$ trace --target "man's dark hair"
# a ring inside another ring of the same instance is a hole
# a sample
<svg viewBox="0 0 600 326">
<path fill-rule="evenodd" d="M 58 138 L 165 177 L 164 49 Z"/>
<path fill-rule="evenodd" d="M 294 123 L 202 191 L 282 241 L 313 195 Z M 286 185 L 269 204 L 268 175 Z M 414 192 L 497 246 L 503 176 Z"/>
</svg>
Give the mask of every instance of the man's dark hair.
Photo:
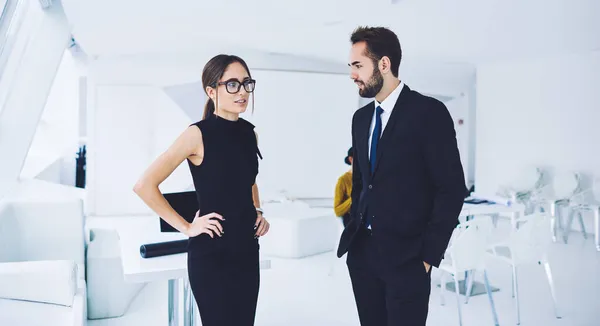
<svg viewBox="0 0 600 326">
<path fill-rule="evenodd" d="M 402 50 L 397 35 L 389 29 L 382 27 L 371 27 L 366 26 L 362 27 L 359 27 L 353 31 L 350 40 L 352 44 L 362 42 L 366 42 L 366 51 L 365 55 L 372 59 L 376 67 L 377 63 L 382 57 L 387 56 L 391 63 L 391 71 L 394 76 L 398 77 L 399 68 L 402 56 Z"/>
</svg>

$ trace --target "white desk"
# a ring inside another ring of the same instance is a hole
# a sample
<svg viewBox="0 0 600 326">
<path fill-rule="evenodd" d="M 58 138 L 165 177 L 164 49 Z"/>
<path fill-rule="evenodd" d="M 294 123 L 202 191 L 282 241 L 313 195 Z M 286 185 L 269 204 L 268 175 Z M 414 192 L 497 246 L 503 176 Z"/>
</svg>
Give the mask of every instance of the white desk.
<svg viewBox="0 0 600 326">
<path fill-rule="evenodd" d="M 517 222 L 518 218 L 524 215 L 525 211 L 525 206 L 520 204 L 514 204 L 510 206 L 499 204 L 476 204 L 464 203 L 462 210 L 459 216 L 461 217 L 483 215 L 491 215 L 506 214 L 510 214 L 511 224 L 512 228 L 515 229 L 517 228 Z"/>
<path fill-rule="evenodd" d="M 120 239 L 121 254 L 124 279 L 129 282 L 137 282 L 168 281 L 169 326 L 179 326 L 179 279 L 183 282 L 184 315 L 183 320 L 184 326 L 194 325 L 194 301 L 188 281 L 187 268 L 187 253 L 150 258 L 142 258 L 139 251 L 141 244 L 180 240 L 188 238 L 180 233 L 160 233 L 157 226 L 158 220 L 154 227 L 130 228 L 117 228 Z M 270 269 L 270 260 L 260 260 L 260 269 Z"/>
</svg>

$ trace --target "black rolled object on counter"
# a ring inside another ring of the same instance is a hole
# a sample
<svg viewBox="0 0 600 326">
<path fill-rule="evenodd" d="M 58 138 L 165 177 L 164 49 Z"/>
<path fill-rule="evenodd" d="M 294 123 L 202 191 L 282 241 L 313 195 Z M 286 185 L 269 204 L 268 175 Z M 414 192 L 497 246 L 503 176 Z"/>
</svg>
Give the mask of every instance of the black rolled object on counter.
<svg viewBox="0 0 600 326">
<path fill-rule="evenodd" d="M 140 245 L 140 254 L 142 258 L 150 258 L 162 256 L 182 253 L 187 252 L 188 240 L 180 240 L 164 242 L 146 244 Z"/>
</svg>

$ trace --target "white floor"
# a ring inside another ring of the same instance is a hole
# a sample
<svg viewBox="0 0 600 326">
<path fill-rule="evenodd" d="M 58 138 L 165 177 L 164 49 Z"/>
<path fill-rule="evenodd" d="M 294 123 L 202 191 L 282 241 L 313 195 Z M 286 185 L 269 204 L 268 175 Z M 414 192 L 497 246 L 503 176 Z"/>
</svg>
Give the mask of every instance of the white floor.
<svg viewBox="0 0 600 326">
<path fill-rule="evenodd" d="M 343 260 L 337 260 L 334 275 L 328 276 L 333 257 L 333 252 L 301 259 L 272 259 L 272 269 L 262 271 L 261 286 L 256 322 L 256 326 L 358 326 L 359 324 L 347 270 Z M 521 325 L 544 326 L 564 325 L 575 326 L 589 326 L 600 325 L 600 253 L 595 251 L 591 234 L 585 242 L 579 232 L 571 234 L 568 244 L 557 243 L 552 246 L 551 260 L 562 319 L 555 319 L 548 285 L 542 265 L 524 266 L 519 272 L 519 281 L 521 304 Z M 167 325 L 167 283 L 148 284 L 132 304 L 127 314 L 119 318 L 89 321 L 89 326 L 120 326 L 139 325 L 150 326 Z M 509 266 L 490 260 L 488 267 L 488 276 L 493 286 L 500 288 L 500 292 L 494 292 L 494 300 L 501 325 L 515 325 L 516 321 L 514 300 L 511 296 L 511 275 Z M 434 270 L 432 276 L 433 285 L 430 303 L 430 311 L 427 325 L 458 325 L 456 299 L 453 293 L 446 291 L 446 305 L 441 307 L 439 296 L 439 270 Z M 492 325 L 492 317 L 487 295 L 471 297 L 467 305 L 463 305 L 463 325 Z"/>
</svg>

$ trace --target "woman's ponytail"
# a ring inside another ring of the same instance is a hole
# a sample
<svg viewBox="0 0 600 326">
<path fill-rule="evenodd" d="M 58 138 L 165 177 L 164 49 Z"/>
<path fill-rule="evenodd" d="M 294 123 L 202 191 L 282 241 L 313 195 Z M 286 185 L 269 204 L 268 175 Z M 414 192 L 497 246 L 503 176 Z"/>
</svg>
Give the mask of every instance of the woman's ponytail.
<svg viewBox="0 0 600 326">
<path fill-rule="evenodd" d="M 206 103 L 205 105 L 203 117 L 202 119 L 205 120 L 214 116 L 215 114 L 215 105 L 212 99 L 208 98 Z"/>
</svg>

